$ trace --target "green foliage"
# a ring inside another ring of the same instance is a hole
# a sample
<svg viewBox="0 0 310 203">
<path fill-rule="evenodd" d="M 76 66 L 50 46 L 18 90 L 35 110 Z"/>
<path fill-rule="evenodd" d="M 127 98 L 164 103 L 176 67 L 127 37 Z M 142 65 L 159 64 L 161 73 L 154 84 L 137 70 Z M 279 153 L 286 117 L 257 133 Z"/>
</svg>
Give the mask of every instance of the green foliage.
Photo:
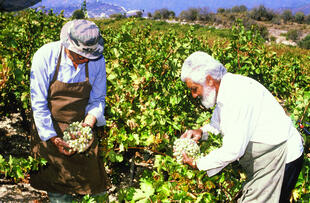
<svg viewBox="0 0 310 203">
<path fill-rule="evenodd" d="M 82 4 L 81 5 L 81 9 L 80 9 L 83 13 L 84 14 L 84 18 L 88 18 L 88 14 L 87 9 L 86 0 L 83 0 Z"/>
<path fill-rule="evenodd" d="M 187 21 L 193 21 L 198 20 L 199 14 L 199 9 L 197 8 L 188 8 L 190 9 L 181 12 L 179 18 L 182 19 L 183 19 Z"/>
<path fill-rule="evenodd" d="M 114 14 L 110 15 L 110 19 L 111 18 L 118 20 L 126 18 L 126 15 L 125 14 L 117 13 L 118 14 Z"/>
<path fill-rule="evenodd" d="M 87 8 L 86 1 L 87 0 L 83 0 L 82 4 L 81 5 L 81 10 L 85 15 L 87 13 L 87 9 L 86 6 Z"/>
<path fill-rule="evenodd" d="M 127 188 L 121 191 L 119 197 L 121 202 L 122 200 L 131 201 L 153 201 L 160 200 L 164 202 L 182 201 L 187 202 L 229 202 L 236 201 L 236 198 L 244 180 L 244 175 L 237 170 L 237 165 L 232 164 L 230 167 L 225 168 L 223 172 L 216 176 L 209 178 L 205 172 L 191 169 L 187 166 L 178 164 L 172 157 L 168 156 L 156 155 L 154 165 L 152 171 L 145 171 L 143 176 L 144 178 L 140 180 L 140 188 Z"/>
<path fill-rule="evenodd" d="M 294 30 L 289 30 L 286 35 L 286 38 L 290 40 L 295 41 L 295 42 L 298 41 L 301 35 L 301 32 L 297 30 L 293 29 Z"/>
<path fill-rule="evenodd" d="M 276 15 L 271 21 L 272 24 L 281 25 L 281 17 L 278 15 Z"/>
<path fill-rule="evenodd" d="M 134 26 L 136 21 L 130 21 L 117 30 L 105 30 L 102 36 L 115 36 L 113 37 L 104 39 L 111 49 L 106 49 L 104 54 L 107 61 L 107 78 L 109 88 L 107 94 L 107 104 L 106 115 L 110 128 L 109 133 L 111 137 L 109 140 L 111 147 L 118 145 L 125 147 L 139 145 L 147 146 L 171 153 L 171 149 L 168 150 L 166 146 L 171 142 L 170 137 L 179 136 L 181 132 L 185 130 L 184 126 L 194 125 L 194 120 L 198 116 L 193 114 L 199 110 L 184 99 L 186 90 L 183 82 L 179 79 L 180 69 L 182 62 L 188 54 L 194 51 L 194 47 L 201 47 L 197 39 L 192 38 L 193 29 L 189 31 L 184 39 L 176 38 L 176 34 L 174 30 L 170 30 L 162 35 L 154 36 L 150 35 L 151 26 L 139 27 Z M 183 120 L 186 117 L 191 117 L 190 121 Z M 173 86 L 167 85 L 173 83 Z"/>
<path fill-rule="evenodd" d="M 74 203 L 91 203 L 104 202 L 108 202 L 108 194 L 107 193 L 100 195 L 101 194 L 97 195 L 88 195 L 90 194 L 81 197 L 77 197 L 76 199 L 71 202 Z"/>
<path fill-rule="evenodd" d="M 295 17 L 295 21 L 301 24 L 302 23 L 304 22 L 305 16 L 303 12 L 297 12 L 294 17 Z"/>
<path fill-rule="evenodd" d="M 85 18 L 85 14 L 84 13 L 81 9 L 78 9 L 74 11 L 71 18 L 74 19 L 84 19 Z"/>
<path fill-rule="evenodd" d="M 246 30 L 242 23 L 237 23 L 233 29 L 228 46 L 224 46 L 225 42 L 218 41 L 211 47 L 203 43 L 193 34 L 197 28 L 193 27 L 180 39 L 174 30 L 169 30 L 152 36 L 150 25 L 137 26 L 136 20 L 126 22 L 118 29 L 103 29 L 106 43 L 110 49 L 106 49 L 104 54 L 107 60 L 108 87 L 112 87 L 107 91 L 107 107 L 106 115 L 108 122 L 107 126 L 109 135 L 108 146 L 111 150 L 108 156 L 114 157 L 123 155 L 119 151 L 112 152 L 116 146 L 123 152 L 129 147 L 142 146 L 166 154 L 167 156 L 158 155 L 155 159 L 154 168 L 160 167 L 159 171 L 145 172 L 139 189 L 125 189 L 120 192 L 120 199 L 129 201 L 133 200 L 150 201 L 161 199 L 167 201 L 181 200 L 188 201 L 194 201 L 200 198 L 212 201 L 229 200 L 233 199 L 241 185 L 237 184 L 240 173 L 236 174 L 234 184 L 236 188 L 232 189 L 231 195 L 227 195 L 216 180 L 207 178 L 202 180 L 202 184 L 214 184 L 217 189 L 208 191 L 197 189 L 197 171 L 190 170 L 185 166 L 177 166 L 172 157 L 172 143 L 187 128 L 195 128 L 201 125 L 211 117 L 210 112 L 201 113 L 201 109 L 195 105 L 196 101 L 191 100 L 188 91 L 179 79 L 180 69 L 185 58 L 194 51 L 203 50 L 211 54 L 225 65 L 229 71 L 254 78 L 264 85 L 280 99 L 287 100 L 298 95 L 302 95 L 309 77 L 303 75 L 301 69 L 301 60 L 297 58 L 292 59 L 279 57 L 273 52 L 268 51 L 264 44 L 264 40 L 257 29 Z M 293 114 L 300 117 L 306 104 L 302 103 L 299 108 Z M 227 168 L 225 175 L 230 174 L 229 178 L 233 179 L 231 175 L 234 170 Z M 297 105 L 286 103 L 292 107 Z M 208 145 L 207 149 L 215 149 Z"/>
<path fill-rule="evenodd" d="M 4 175 L 4 177 L 13 179 L 16 182 L 18 182 L 25 178 L 25 174 L 26 175 L 31 171 L 36 171 L 42 166 L 46 165 L 47 161 L 43 159 L 38 159 L 40 160 L 35 159 L 30 156 L 29 155 L 28 159 L 22 158 L 17 158 L 13 157 L 10 155 L 8 160 L 4 159 L 4 158 L 0 153 L 0 176 Z"/>
<path fill-rule="evenodd" d="M 52 10 L 48 12 L 38 11 L 30 9 L 16 13 L 0 12 L 0 28 L 1 32 L 0 39 L 0 71 L 6 70 L 5 75 L 6 78 L 0 88 L 1 99 L 0 104 L 0 114 L 7 113 L 11 111 L 24 111 L 25 109 L 29 109 L 29 78 L 31 62 L 31 58 L 37 49 L 46 43 L 59 39 L 60 30 L 65 20 L 62 14 L 58 16 L 55 15 Z"/>
<path fill-rule="evenodd" d="M 84 195 L 86 196 L 83 196 L 82 200 L 76 201 L 74 199 L 73 203 L 96 203 L 96 202 L 95 198 L 94 198 L 89 195 Z"/>
<path fill-rule="evenodd" d="M 283 11 L 283 12 L 281 16 L 285 23 L 286 22 L 293 20 L 294 18 L 291 10 L 287 10 Z"/>
<path fill-rule="evenodd" d="M 154 19 L 170 19 L 175 17 L 175 12 L 167 9 L 165 8 L 161 9 L 159 9 L 154 11 L 153 16 Z"/>
<path fill-rule="evenodd" d="M 143 16 L 143 12 L 142 11 L 138 11 L 134 17 L 142 18 L 141 17 Z"/>
<path fill-rule="evenodd" d="M 247 11 L 247 10 L 246 6 L 242 5 L 243 6 L 236 6 L 232 7 L 231 11 L 236 13 L 240 12 L 244 12 Z"/>
<path fill-rule="evenodd" d="M 248 9 L 247 8 L 245 5 L 240 5 L 242 6 L 233 6 L 235 7 L 224 9 L 226 8 L 219 8 L 217 9 L 217 13 L 225 13 L 223 12 L 228 13 L 236 13 L 247 12 Z"/>
<path fill-rule="evenodd" d="M 265 6 L 261 5 L 257 8 L 255 8 L 251 10 L 250 14 L 251 18 L 252 18 L 259 21 L 268 21 L 272 20 L 272 19 L 275 15 L 273 11 L 266 8 Z"/>
<path fill-rule="evenodd" d="M 307 24 L 310 24 L 310 14 L 306 16 L 305 15 L 305 20 L 303 21 Z"/>
<path fill-rule="evenodd" d="M 298 42 L 298 46 L 302 48 L 309 49 L 310 49 L 310 35 L 307 35 L 307 36 Z"/>
<path fill-rule="evenodd" d="M 225 12 L 225 8 L 218 8 L 217 11 L 217 13 L 224 13 Z"/>
<path fill-rule="evenodd" d="M 221 49 L 222 45 L 219 43 L 215 45 L 216 50 L 215 54 L 217 54 L 219 60 L 224 64 L 228 71 L 248 76 L 253 78 L 257 80 L 261 83 L 265 85 L 272 81 L 270 76 L 272 69 L 268 68 L 275 66 L 278 62 L 275 53 L 268 53 L 264 46 L 263 39 L 259 33 L 259 31 L 253 28 L 247 31 L 240 21 L 239 23 L 234 26 L 232 30 L 233 34 L 229 46 L 222 51 Z"/>
<path fill-rule="evenodd" d="M 305 156 L 304 162 L 303 165 L 304 166 L 301 171 L 298 178 L 295 188 L 293 191 L 293 195 L 294 201 L 296 201 L 300 200 L 305 203 L 310 199 L 310 187 L 309 183 L 310 179 L 310 161 L 309 157 Z"/>
</svg>

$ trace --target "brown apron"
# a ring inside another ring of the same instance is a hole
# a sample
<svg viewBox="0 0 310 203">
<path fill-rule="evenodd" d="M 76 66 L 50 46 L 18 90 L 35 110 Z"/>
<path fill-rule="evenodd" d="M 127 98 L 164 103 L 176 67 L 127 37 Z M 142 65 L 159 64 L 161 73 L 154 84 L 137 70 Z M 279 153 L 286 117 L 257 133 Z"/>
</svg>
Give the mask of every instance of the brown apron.
<svg viewBox="0 0 310 203">
<path fill-rule="evenodd" d="M 36 132 L 32 137 L 32 153 L 35 158 L 44 158 L 48 161 L 47 166 L 43 167 L 37 172 L 32 172 L 30 180 L 31 186 L 37 189 L 44 190 L 50 192 L 70 194 L 79 194 L 83 195 L 88 194 L 94 194 L 103 192 L 110 187 L 110 183 L 106 174 L 103 161 L 98 150 L 98 139 L 95 134 L 95 139 L 90 148 L 85 153 L 68 156 L 61 154 L 56 147 L 51 141 L 42 141 Z M 54 76 L 50 84 L 48 96 L 48 105 L 51 112 L 54 127 L 56 132 L 59 137 L 63 137 L 63 131 L 67 128 L 70 123 L 83 120 L 85 116 L 85 109 L 88 103 L 91 87 L 88 76 L 88 64 L 85 65 L 85 73 L 86 79 L 84 82 L 70 83 L 65 83 L 57 80 L 61 58 L 62 48 L 61 49 Z"/>
</svg>

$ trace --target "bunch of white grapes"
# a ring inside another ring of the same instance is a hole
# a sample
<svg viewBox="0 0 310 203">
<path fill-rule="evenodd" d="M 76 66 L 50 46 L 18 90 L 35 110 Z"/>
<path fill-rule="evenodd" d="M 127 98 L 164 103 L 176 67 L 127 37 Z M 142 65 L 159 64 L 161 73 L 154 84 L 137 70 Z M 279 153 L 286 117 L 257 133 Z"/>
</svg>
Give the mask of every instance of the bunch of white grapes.
<svg viewBox="0 0 310 203">
<path fill-rule="evenodd" d="M 92 139 L 93 138 L 93 134 L 91 128 L 88 126 L 83 127 L 82 124 L 82 122 L 72 122 L 64 132 L 63 134 L 64 134 L 63 138 L 73 150 L 78 152 L 79 153 L 84 152 L 88 147 L 89 143 Z M 73 139 L 72 137 L 71 135 L 73 135 Z"/>
<path fill-rule="evenodd" d="M 197 143 L 193 140 L 189 138 L 180 138 L 176 140 L 175 140 L 173 148 L 174 148 L 174 150 L 173 154 L 176 159 L 177 162 L 181 164 L 183 160 L 183 152 L 184 152 L 191 158 L 195 160 L 199 158 L 201 156 L 200 153 L 200 148 Z"/>
</svg>

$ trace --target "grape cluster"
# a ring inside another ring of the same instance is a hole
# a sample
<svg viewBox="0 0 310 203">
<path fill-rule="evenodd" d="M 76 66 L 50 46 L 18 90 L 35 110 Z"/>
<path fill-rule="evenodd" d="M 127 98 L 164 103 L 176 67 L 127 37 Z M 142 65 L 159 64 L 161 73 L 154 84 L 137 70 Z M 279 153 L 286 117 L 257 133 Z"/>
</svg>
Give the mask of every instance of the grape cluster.
<svg viewBox="0 0 310 203">
<path fill-rule="evenodd" d="M 174 150 L 173 154 L 176 159 L 177 162 L 181 164 L 183 160 L 183 155 L 182 153 L 184 152 L 191 158 L 195 160 L 200 157 L 200 148 L 195 141 L 189 138 L 180 138 L 174 141 Z"/>
<path fill-rule="evenodd" d="M 205 131 L 209 132 L 215 135 L 218 135 L 220 133 L 219 130 L 212 126 L 213 125 L 208 124 L 203 127 L 204 128 L 205 126 Z"/>
<path fill-rule="evenodd" d="M 64 132 L 63 134 L 64 134 L 63 138 L 73 150 L 78 152 L 79 153 L 83 152 L 87 149 L 89 144 L 93 137 L 93 134 L 91 128 L 88 126 L 83 127 L 82 124 L 82 122 L 72 122 Z"/>
</svg>

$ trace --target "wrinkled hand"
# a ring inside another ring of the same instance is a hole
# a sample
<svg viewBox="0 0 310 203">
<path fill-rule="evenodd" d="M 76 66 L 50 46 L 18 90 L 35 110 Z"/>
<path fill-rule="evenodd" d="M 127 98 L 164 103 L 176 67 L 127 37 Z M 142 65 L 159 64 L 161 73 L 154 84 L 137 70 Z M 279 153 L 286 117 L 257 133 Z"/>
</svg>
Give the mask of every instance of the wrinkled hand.
<svg viewBox="0 0 310 203">
<path fill-rule="evenodd" d="M 202 136 L 202 131 L 201 129 L 197 129 L 195 130 L 189 130 L 185 131 L 185 133 L 181 135 L 181 138 L 188 138 L 192 139 L 196 142 L 198 142 L 198 140 L 200 140 Z"/>
<path fill-rule="evenodd" d="M 58 137 L 53 137 L 50 139 L 52 143 L 56 146 L 59 152 L 65 155 L 69 156 L 74 154 L 75 152 L 62 138 Z M 70 150 L 71 148 L 71 152 Z"/>
<path fill-rule="evenodd" d="M 183 163 L 190 165 L 192 168 L 197 168 L 196 163 L 191 157 L 190 159 L 184 151 L 183 154 Z"/>
<path fill-rule="evenodd" d="M 84 127 L 90 127 L 92 129 L 93 128 L 90 124 L 83 122 L 82 125 Z"/>
</svg>

